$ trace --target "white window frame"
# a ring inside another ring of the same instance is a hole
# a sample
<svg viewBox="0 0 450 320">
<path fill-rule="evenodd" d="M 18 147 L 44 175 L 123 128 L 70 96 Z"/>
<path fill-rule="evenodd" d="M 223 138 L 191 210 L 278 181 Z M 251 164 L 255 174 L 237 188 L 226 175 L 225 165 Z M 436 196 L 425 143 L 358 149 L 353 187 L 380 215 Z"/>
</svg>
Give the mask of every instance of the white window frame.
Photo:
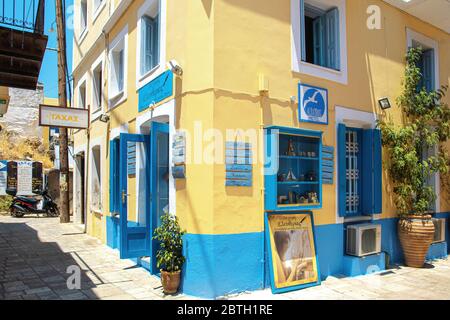
<svg viewBox="0 0 450 320">
<path fill-rule="evenodd" d="M 108 2 L 108 0 L 91 0 L 92 2 L 92 12 L 93 14 L 92 23 L 94 23 L 98 17 L 105 7 L 106 6 L 106 2 Z M 101 1 L 101 2 L 96 8 L 96 1 Z"/>
<path fill-rule="evenodd" d="M 167 0 L 145 0 L 144 4 L 139 8 L 137 15 L 137 47 L 136 54 L 136 86 L 137 90 L 138 90 L 153 80 L 165 71 L 166 61 L 166 26 L 167 20 L 166 16 L 167 8 Z M 156 1 L 159 1 L 159 40 L 160 38 L 159 47 L 159 64 L 149 71 L 144 75 L 141 75 L 140 71 L 141 61 L 141 49 L 142 41 L 141 37 L 142 33 L 141 31 L 142 25 L 142 17 L 147 13 L 150 8 Z"/>
<path fill-rule="evenodd" d="M 91 69 L 91 89 L 92 87 L 91 94 L 91 122 L 93 121 L 101 115 L 103 111 L 104 103 L 104 98 L 103 100 L 104 93 L 105 73 L 104 52 L 102 52 L 95 62 L 92 64 Z M 95 75 L 94 72 L 100 65 L 102 69 L 102 82 L 101 80 L 102 93 L 100 99 L 100 104 L 102 104 L 98 107 L 100 108 L 94 109 L 95 103 L 95 92 L 96 88 L 94 84 L 95 79 Z"/>
<path fill-rule="evenodd" d="M 90 154 L 89 186 L 89 195 L 90 193 L 89 202 L 89 206 L 90 210 L 96 213 L 102 214 L 103 208 L 103 194 L 102 189 L 103 191 L 102 174 L 103 168 L 102 153 L 102 149 L 101 138 L 98 138 L 93 141 L 91 141 Z M 94 161 L 93 153 L 95 148 L 99 148 L 99 167 L 100 165 L 99 174 L 99 196 L 100 208 L 94 208 L 92 203 L 93 185 L 93 175 Z"/>
<path fill-rule="evenodd" d="M 88 89 L 87 87 L 88 83 L 87 74 L 84 74 L 80 79 L 77 84 L 76 90 L 77 94 L 77 99 L 75 107 L 77 108 L 81 108 L 78 106 L 80 106 L 81 94 L 80 89 L 84 84 L 85 90 L 85 109 L 88 109 L 89 104 L 88 103 Z"/>
<path fill-rule="evenodd" d="M 300 0 L 291 0 L 291 32 L 292 70 L 295 72 L 305 74 L 312 76 L 347 85 L 348 83 L 348 72 L 347 49 L 346 16 L 346 0 L 318 0 L 318 1 L 337 7 L 339 11 L 339 30 L 340 52 L 340 70 L 336 70 L 320 66 L 310 63 L 302 61 L 301 21 L 300 12 Z"/>
<path fill-rule="evenodd" d="M 88 0 L 80 0 L 78 3 L 78 7 L 76 20 L 78 24 L 78 30 L 79 28 L 78 37 L 78 42 L 80 43 L 85 39 L 88 32 L 89 26 L 88 20 L 89 22 L 88 16 L 89 12 L 88 7 Z M 86 15 L 85 17 L 86 21 L 86 25 L 84 29 L 85 30 L 82 30 L 81 23 L 81 2 L 85 2 L 86 4 Z"/>
<path fill-rule="evenodd" d="M 434 49 L 434 64 L 435 68 L 434 72 L 435 78 L 434 82 L 435 84 L 435 90 L 441 87 L 440 81 L 439 46 L 438 41 L 435 40 L 421 33 L 415 31 L 409 28 L 406 29 L 407 46 L 407 50 L 411 47 L 413 47 L 414 42 L 418 42 L 427 49 Z M 435 186 L 436 198 L 435 205 L 436 211 L 438 214 L 441 210 L 440 200 L 441 192 L 440 174 L 436 172 L 435 177 Z M 438 150 L 436 147 L 436 153 Z"/>
<path fill-rule="evenodd" d="M 435 76 L 435 89 L 440 88 L 439 59 L 439 45 L 437 41 L 413 30 L 409 28 L 406 29 L 407 35 L 407 49 L 413 46 L 413 42 L 417 42 L 424 46 L 427 49 L 434 49 L 434 64 L 435 68 L 434 72 Z"/>
<path fill-rule="evenodd" d="M 108 56 L 109 64 L 108 73 L 109 77 L 108 86 L 108 106 L 109 110 L 122 103 L 127 99 L 128 77 L 127 78 L 128 70 L 128 25 L 126 25 L 119 33 L 116 37 L 111 43 L 109 47 L 109 52 Z M 116 47 L 123 45 L 124 54 L 123 61 L 124 64 L 123 87 L 122 91 L 118 91 L 113 94 L 114 90 L 113 89 L 114 82 L 113 81 L 113 74 L 114 60 L 113 55 Z"/>
</svg>

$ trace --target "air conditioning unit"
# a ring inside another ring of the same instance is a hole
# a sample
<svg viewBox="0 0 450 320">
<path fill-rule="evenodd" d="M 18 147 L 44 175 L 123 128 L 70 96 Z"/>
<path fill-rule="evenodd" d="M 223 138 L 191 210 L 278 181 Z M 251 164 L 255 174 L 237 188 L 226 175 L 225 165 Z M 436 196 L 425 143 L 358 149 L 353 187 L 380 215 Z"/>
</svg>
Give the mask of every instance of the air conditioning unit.
<svg viewBox="0 0 450 320">
<path fill-rule="evenodd" d="M 381 225 L 373 224 L 359 224 L 357 225 L 353 225 L 347 226 L 347 254 L 353 256 L 362 257 L 374 254 L 377 254 L 381 252 Z"/>
<path fill-rule="evenodd" d="M 432 220 L 435 226 L 435 231 L 433 243 L 437 243 L 444 242 L 446 239 L 446 228 L 445 230 L 446 224 L 446 219 L 438 219 L 436 218 Z"/>
</svg>

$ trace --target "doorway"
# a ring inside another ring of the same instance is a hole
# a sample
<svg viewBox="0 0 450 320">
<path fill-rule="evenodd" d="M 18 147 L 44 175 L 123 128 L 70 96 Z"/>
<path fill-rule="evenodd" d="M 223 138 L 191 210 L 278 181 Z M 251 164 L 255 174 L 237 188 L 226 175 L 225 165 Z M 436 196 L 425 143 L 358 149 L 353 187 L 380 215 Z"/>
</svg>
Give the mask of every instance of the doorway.
<svg viewBox="0 0 450 320">
<path fill-rule="evenodd" d="M 77 219 L 80 224 L 86 224 L 86 206 L 85 199 L 86 201 L 85 192 L 86 188 L 85 169 L 85 152 L 81 152 L 76 155 L 76 178 L 75 176 L 76 182 L 76 207 L 75 207 Z"/>
<path fill-rule="evenodd" d="M 135 258 L 150 257 L 150 271 L 154 274 L 158 273 L 156 265 L 156 255 L 159 245 L 156 241 L 152 240 L 154 229 L 160 225 L 161 217 L 164 213 L 169 211 L 169 124 L 152 121 L 141 127 L 141 134 L 120 134 L 119 180 L 120 186 L 121 203 L 119 207 L 121 238 L 120 254 L 121 258 Z"/>
</svg>

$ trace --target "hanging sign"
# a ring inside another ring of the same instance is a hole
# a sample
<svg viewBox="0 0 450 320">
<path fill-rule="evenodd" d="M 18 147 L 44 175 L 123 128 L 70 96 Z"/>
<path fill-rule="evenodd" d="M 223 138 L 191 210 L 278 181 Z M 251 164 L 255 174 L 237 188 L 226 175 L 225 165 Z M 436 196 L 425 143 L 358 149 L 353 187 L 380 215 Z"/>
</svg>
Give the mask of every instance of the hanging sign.
<svg viewBox="0 0 450 320">
<path fill-rule="evenodd" d="M 328 124 L 328 93 L 327 89 L 312 86 L 299 83 L 299 120 L 302 122 L 307 122 L 319 124 Z"/>
<path fill-rule="evenodd" d="M 89 110 L 85 109 L 75 108 L 67 108 L 57 107 L 45 105 L 39 105 L 39 125 L 49 127 L 60 127 L 78 129 L 87 129 L 89 126 Z"/>
<path fill-rule="evenodd" d="M 4 160 L 0 161 L 0 196 L 2 196 L 7 195 L 6 191 L 7 183 L 7 161 L 2 161 Z"/>
<path fill-rule="evenodd" d="M 173 95 L 173 75 L 172 71 L 168 70 L 143 87 L 139 90 L 139 94 L 138 111 L 140 112 L 164 100 L 169 97 Z"/>
<path fill-rule="evenodd" d="M 320 284 L 320 279 L 317 256 L 315 247 L 314 228 L 313 220 L 311 211 L 306 213 L 280 214 L 266 214 L 266 228 L 270 262 L 270 267 L 272 290 L 275 294 L 304 288 Z"/>
</svg>

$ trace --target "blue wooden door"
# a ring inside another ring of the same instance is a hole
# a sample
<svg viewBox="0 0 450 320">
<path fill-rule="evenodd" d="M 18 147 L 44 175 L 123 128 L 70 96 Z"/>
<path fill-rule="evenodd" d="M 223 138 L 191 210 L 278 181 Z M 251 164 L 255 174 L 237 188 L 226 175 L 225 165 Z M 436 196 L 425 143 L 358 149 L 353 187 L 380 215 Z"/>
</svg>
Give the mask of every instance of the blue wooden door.
<svg viewBox="0 0 450 320">
<path fill-rule="evenodd" d="M 151 129 L 151 167 L 150 178 L 151 206 L 150 210 L 151 214 L 151 225 L 152 235 L 155 228 L 159 226 L 161 221 L 160 217 L 168 210 L 169 206 L 169 128 L 168 124 L 153 122 Z M 154 239 L 152 242 L 152 255 L 151 272 L 158 275 L 159 271 L 156 265 L 156 253 L 159 247 L 159 243 Z"/>
<path fill-rule="evenodd" d="M 119 209 L 120 217 L 120 239 L 121 243 L 120 250 L 120 259 L 137 258 L 151 255 L 150 211 L 150 206 L 149 201 L 146 202 L 144 212 L 137 212 L 139 208 L 135 208 L 136 212 L 129 212 L 129 204 L 130 200 L 129 187 L 129 182 L 138 171 L 136 167 L 136 159 L 137 151 L 133 155 L 133 150 L 140 150 L 141 159 L 145 164 L 145 168 L 150 168 L 150 136 L 131 134 L 120 134 L 120 167 L 119 171 L 120 201 Z M 145 179 L 148 186 L 149 178 L 149 169 L 139 170 L 139 179 Z"/>
</svg>

